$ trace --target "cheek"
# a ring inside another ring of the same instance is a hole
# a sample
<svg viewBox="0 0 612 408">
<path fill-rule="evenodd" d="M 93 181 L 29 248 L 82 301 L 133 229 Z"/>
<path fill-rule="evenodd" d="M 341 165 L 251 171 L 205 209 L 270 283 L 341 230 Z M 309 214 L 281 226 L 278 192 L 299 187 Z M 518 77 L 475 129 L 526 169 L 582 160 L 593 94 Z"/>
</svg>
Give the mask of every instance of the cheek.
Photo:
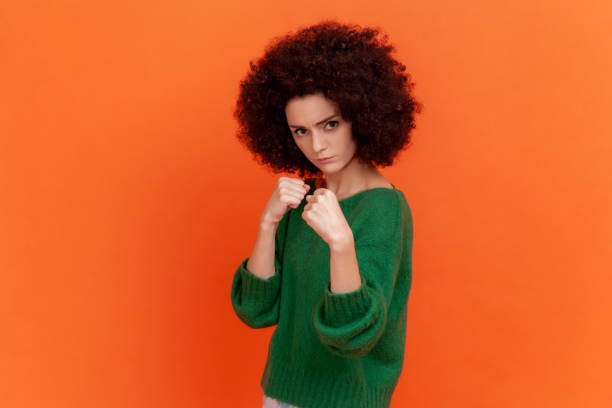
<svg viewBox="0 0 612 408">
<path fill-rule="evenodd" d="M 355 149 L 356 145 L 354 140 L 353 139 L 351 133 L 349 129 L 346 133 L 343 133 L 342 138 L 345 151 L 346 150 L 351 150 Z"/>
<path fill-rule="evenodd" d="M 299 142 L 294 138 L 294 142 L 295 144 L 298 148 L 299 149 L 303 152 L 305 153 L 305 151 L 306 153 L 305 146 L 303 146 L 303 144 Z"/>
</svg>

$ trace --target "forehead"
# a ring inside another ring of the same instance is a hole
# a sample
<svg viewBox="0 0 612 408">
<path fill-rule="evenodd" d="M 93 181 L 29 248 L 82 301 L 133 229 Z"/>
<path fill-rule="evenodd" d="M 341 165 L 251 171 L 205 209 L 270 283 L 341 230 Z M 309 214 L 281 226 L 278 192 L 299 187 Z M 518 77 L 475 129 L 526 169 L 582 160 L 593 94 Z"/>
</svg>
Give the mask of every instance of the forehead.
<svg viewBox="0 0 612 408">
<path fill-rule="evenodd" d="M 333 101 L 325 97 L 325 96 L 321 93 L 291 98 L 287 103 L 285 109 L 285 113 L 288 119 L 298 120 L 303 122 L 314 123 L 337 112 L 338 105 Z"/>
</svg>

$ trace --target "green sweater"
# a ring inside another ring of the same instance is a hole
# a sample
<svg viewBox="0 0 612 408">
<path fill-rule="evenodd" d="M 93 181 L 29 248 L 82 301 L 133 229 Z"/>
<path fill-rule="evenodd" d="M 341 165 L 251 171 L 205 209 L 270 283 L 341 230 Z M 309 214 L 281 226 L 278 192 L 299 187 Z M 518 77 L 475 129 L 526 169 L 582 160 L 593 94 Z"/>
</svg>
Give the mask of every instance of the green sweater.
<svg viewBox="0 0 612 408">
<path fill-rule="evenodd" d="M 339 205 L 353 233 L 362 286 L 355 291 L 335 294 L 330 291 L 330 252 L 328 244 L 300 217 L 307 202 L 303 200 L 297 208 L 288 210 L 278 225 L 275 240 L 275 275 L 263 280 L 246 269 L 248 257 L 241 262 L 232 278 L 231 299 L 235 313 L 250 328 L 261 328 L 277 325 L 269 344 L 267 360 L 260 383 L 265 395 L 302 408 L 377 408 L 388 407 L 403 366 L 407 316 L 407 305 L 412 279 L 411 259 L 413 236 L 412 214 L 402 190 L 379 187 L 359 192 L 340 200 Z M 314 179 L 306 179 L 311 187 L 307 195 L 315 191 Z"/>
</svg>

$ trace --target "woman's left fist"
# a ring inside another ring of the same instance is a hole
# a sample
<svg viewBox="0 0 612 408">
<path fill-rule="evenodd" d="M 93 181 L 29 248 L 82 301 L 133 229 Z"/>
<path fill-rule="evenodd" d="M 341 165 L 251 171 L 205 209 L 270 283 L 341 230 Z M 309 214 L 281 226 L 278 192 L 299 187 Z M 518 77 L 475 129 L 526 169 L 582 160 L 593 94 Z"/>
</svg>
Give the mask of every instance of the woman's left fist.
<svg viewBox="0 0 612 408">
<path fill-rule="evenodd" d="M 304 207 L 302 217 L 309 226 L 330 246 L 345 243 L 348 239 L 352 239 L 352 231 L 345 218 L 336 196 L 331 190 L 324 188 L 318 188 L 312 194 L 305 197 L 308 203 Z"/>
</svg>

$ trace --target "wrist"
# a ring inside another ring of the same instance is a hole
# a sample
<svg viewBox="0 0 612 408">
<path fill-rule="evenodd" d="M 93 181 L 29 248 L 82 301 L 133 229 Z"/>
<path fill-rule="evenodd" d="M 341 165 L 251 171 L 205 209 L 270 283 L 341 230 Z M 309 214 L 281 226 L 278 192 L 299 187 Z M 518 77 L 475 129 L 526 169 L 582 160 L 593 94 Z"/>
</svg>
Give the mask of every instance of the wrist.
<svg viewBox="0 0 612 408">
<path fill-rule="evenodd" d="M 354 247 L 354 238 L 351 230 L 348 227 L 348 231 L 344 232 L 340 234 L 332 240 L 329 244 L 330 251 L 343 251 Z"/>
<path fill-rule="evenodd" d="M 278 222 L 271 221 L 264 218 L 262 218 L 259 223 L 259 228 L 263 230 L 275 230 L 278 226 Z"/>
</svg>

